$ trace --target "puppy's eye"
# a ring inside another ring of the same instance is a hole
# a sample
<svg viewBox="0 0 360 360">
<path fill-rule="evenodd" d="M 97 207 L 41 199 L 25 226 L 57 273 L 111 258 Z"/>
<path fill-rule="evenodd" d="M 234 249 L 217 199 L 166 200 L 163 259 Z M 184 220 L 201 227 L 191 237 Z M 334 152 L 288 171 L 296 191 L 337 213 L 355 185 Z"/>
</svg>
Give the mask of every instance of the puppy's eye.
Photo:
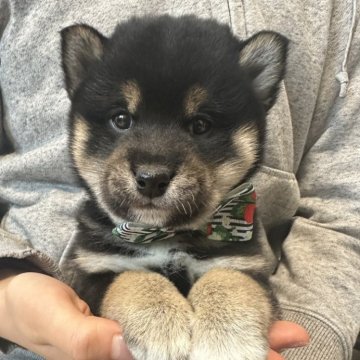
<svg viewBox="0 0 360 360">
<path fill-rule="evenodd" d="M 196 118 L 191 122 L 190 129 L 191 133 L 195 135 L 201 135 L 207 132 L 211 129 L 212 124 L 209 120 L 202 118 Z"/>
<path fill-rule="evenodd" d="M 126 112 L 122 112 L 113 116 L 110 121 L 114 128 L 118 130 L 126 130 L 130 128 L 133 120 L 131 114 L 130 114 Z"/>
</svg>

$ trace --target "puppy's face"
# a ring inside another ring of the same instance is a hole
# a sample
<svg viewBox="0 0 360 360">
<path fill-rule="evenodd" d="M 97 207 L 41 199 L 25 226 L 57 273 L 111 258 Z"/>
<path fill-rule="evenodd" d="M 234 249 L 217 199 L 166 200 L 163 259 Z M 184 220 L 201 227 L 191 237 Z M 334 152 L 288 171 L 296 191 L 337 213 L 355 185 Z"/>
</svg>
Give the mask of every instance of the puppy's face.
<svg viewBox="0 0 360 360">
<path fill-rule="evenodd" d="M 265 114 L 275 101 L 279 83 L 283 76 L 287 41 L 277 33 L 265 32 L 259 33 L 245 42 L 238 41 L 225 26 L 209 20 L 200 20 L 193 17 L 174 18 L 165 16 L 157 18 L 135 18 L 118 26 L 111 38 L 107 39 L 94 29 L 84 25 L 73 26 L 62 30 L 63 60 L 67 88 L 72 104 L 70 123 L 70 142 L 74 165 L 101 207 L 115 223 L 125 220 L 183 229 L 199 227 L 208 218 L 228 191 L 247 177 L 258 162 L 263 141 Z"/>
</svg>

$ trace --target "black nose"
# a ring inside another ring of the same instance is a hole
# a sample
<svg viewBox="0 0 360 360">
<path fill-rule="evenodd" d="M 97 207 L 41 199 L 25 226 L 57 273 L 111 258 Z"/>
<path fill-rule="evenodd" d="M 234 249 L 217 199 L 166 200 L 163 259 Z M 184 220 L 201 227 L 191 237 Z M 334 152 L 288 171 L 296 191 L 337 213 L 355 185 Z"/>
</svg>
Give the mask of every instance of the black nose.
<svg viewBox="0 0 360 360">
<path fill-rule="evenodd" d="M 166 174 L 167 173 L 152 174 L 145 172 L 138 172 L 136 175 L 137 188 L 140 193 L 145 196 L 152 198 L 162 196 L 165 192 L 169 184 L 171 179 L 170 175 Z"/>
</svg>

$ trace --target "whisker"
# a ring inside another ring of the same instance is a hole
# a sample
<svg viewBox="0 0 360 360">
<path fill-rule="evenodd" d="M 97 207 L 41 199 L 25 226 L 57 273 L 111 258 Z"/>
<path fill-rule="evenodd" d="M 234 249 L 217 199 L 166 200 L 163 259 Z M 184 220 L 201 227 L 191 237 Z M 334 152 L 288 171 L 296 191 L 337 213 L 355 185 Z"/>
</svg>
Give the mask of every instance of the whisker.
<svg viewBox="0 0 360 360">
<path fill-rule="evenodd" d="M 188 215 L 186 210 L 185 207 L 181 201 L 180 200 L 180 205 L 183 207 L 185 215 L 187 216 Z"/>
<path fill-rule="evenodd" d="M 192 212 L 192 208 L 189 202 L 190 201 L 187 201 L 188 207 L 189 205 L 190 216 L 192 216 L 193 210 Z"/>
<path fill-rule="evenodd" d="M 177 202 L 175 202 L 175 206 L 178 212 L 181 213 L 181 212 L 177 204 Z"/>
</svg>

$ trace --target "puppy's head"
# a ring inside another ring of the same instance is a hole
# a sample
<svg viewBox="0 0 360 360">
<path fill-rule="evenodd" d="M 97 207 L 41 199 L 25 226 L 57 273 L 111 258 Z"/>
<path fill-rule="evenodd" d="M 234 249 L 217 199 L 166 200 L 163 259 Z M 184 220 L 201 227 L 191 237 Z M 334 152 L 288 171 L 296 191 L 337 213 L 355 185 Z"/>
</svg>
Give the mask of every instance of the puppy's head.
<svg viewBox="0 0 360 360">
<path fill-rule="evenodd" d="M 101 207 L 115 223 L 123 220 L 140 222 L 156 226 L 166 226 L 181 229 L 196 228 L 206 220 L 229 190 L 246 179 L 259 161 L 264 135 L 266 113 L 275 101 L 279 85 L 284 73 L 287 43 L 285 38 L 274 32 L 260 32 L 244 42 L 234 37 L 228 27 L 211 20 L 201 20 L 190 16 L 178 18 L 164 16 L 155 18 L 134 18 L 118 26 L 111 37 L 107 38 L 91 27 L 84 25 L 71 26 L 62 31 L 62 56 L 67 90 L 72 103 L 70 122 L 70 146 L 75 167 Z"/>
</svg>

